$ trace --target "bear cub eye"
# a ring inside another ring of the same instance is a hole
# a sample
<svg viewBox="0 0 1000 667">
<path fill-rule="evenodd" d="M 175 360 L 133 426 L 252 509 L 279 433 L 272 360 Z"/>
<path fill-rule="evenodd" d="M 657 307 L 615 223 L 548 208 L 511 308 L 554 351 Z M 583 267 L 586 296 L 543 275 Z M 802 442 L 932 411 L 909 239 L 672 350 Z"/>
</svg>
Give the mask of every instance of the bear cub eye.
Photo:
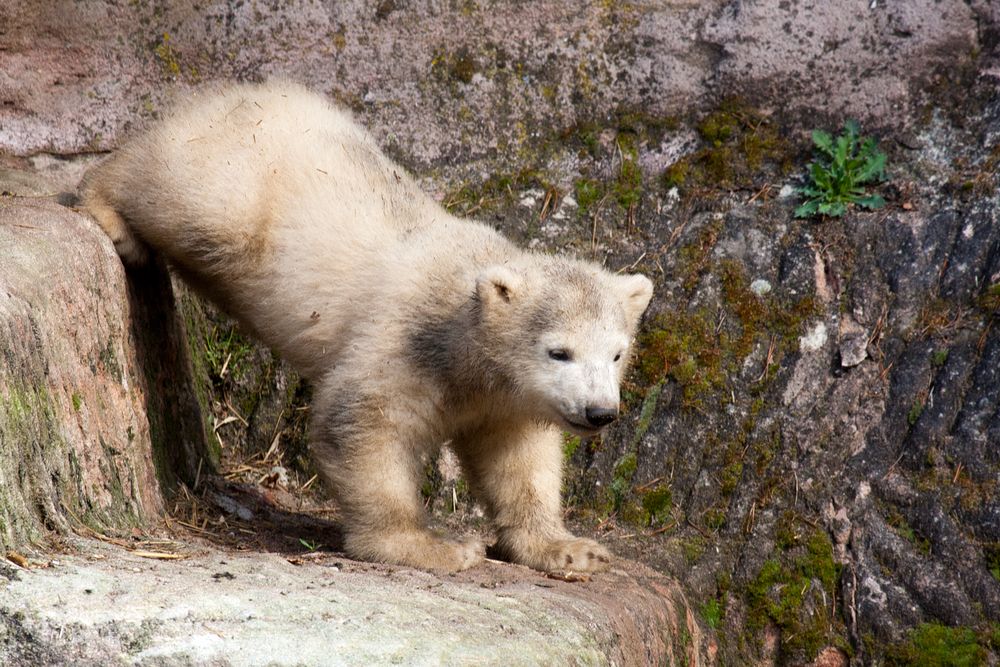
<svg viewBox="0 0 1000 667">
<path fill-rule="evenodd" d="M 548 351 L 548 356 L 552 359 L 557 361 L 566 362 L 571 360 L 571 354 L 565 349 L 558 348 L 556 349 L 552 349 Z"/>
<path fill-rule="evenodd" d="M 620 360 L 622 355 L 622 352 L 618 352 L 614 357 L 613 361 L 616 362 Z"/>
</svg>

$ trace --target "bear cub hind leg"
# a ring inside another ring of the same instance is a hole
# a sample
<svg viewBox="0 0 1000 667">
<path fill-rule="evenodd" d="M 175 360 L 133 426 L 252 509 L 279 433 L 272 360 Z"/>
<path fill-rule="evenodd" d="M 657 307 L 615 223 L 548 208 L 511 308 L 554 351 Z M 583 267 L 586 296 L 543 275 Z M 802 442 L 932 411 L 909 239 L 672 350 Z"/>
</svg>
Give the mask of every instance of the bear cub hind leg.
<svg viewBox="0 0 1000 667">
<path fill-rule="evenodd" d="M 586 572 L 606 570 L 612 557 L 606 548 L 593 540 L 572 535 L 563 525 L 560 496 L 562 472 L 561 434 L 555 427 L 529 423 L 516 430 L 494 429 L 470 434 L 453 442 L 473 491 L 486 506 L 498 533 L 497 548 L 506 559 L 543 571 L 567 571 Z"/>
<path fill-rule="evenodd" d="M 135 235 L 111 202 L 109 198 L 104 195 L 100 187 L 89 182 L 95 177 L 88 174 L 88 179 L 83 182 L 81 196 L 81 204 L 87 210 L 113 243 L 117 252 L 125 264 L 132 266 L 137 266 L 146 263 L 149 257 L 147 248 Z M 100 173 L 98 169 L 95 173 Z"/>
</svg>

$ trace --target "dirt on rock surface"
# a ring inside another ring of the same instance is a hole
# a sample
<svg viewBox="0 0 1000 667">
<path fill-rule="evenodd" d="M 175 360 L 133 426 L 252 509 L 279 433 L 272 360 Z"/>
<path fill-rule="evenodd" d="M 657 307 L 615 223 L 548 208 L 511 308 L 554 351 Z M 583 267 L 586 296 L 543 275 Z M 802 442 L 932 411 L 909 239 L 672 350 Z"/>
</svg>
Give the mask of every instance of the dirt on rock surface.
<svg viewBox="0 0 1000 667">
<path fill-rule="evenodd" d="M 0 8 L 0 163 L 71 185 L 83 162 L 162 113 L 166 100 L 208 81 L 288 75 L 339 99 L 454 213 L 487 221 L 532 248 L 572 253 L 653 276 L 657 289 L 623 397 L 627 415 L 600 441 L 566 440 L 567 496 L 573 520 L 619 553 L 681 580 L 719 664 L 994 664 L 1000 655 L 1000 461 L 1000 230 L 997 168 L 1000 163 L 1000 9 L 988 0 L 895 2 L 448 3 L 430 6 L 396 0 L 377 4 L 298 2 L 277 11 L 255 5 L 21 3 Z M 223 316 L 181 300 L 194 348 L 205 350 L 194 371 L 209 429 L 235 452 L 223 474 L 253 489 L 277 462 L 291 473 L 293 492 L 311 479 L 300 427 L 309 392 L 266 352 L 232 335 Z M 795 219 L 814 128 L 836 132 L 853 116 L 888 155 L 888 180 L 874 188 L 888 203 L 878 211 L 849 210 L 843 218 Z M 468 490 L 447 461 L 428 466 L 427 503 L 441 520 L 467 526 L 477 518 Z M 239 511 L 211 504 L 215 516 Z"/>
</svg>

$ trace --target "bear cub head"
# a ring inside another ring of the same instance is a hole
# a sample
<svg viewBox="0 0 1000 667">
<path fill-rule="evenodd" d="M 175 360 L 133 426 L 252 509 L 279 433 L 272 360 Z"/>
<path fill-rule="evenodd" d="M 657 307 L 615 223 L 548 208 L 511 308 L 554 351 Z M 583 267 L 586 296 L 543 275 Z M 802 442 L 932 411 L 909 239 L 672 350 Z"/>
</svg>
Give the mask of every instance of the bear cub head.
<svg viewBox="0 0 1000 667">
<path fill-rule="evenodd" d="M 561 258 L 534 256 L 531 262 L 490 266 L 478 276 L 476 287 L 486 351 L 494 365 L 511 381 L 526 411 L 582 436 L 595 435 L 618 417 L 620 396 L 619 387 L 631 357 L 631 347 L 638 323 L 652 296 L 652 282 L 642 274 L 616 275 L 589 263 Z"/>
</svg>

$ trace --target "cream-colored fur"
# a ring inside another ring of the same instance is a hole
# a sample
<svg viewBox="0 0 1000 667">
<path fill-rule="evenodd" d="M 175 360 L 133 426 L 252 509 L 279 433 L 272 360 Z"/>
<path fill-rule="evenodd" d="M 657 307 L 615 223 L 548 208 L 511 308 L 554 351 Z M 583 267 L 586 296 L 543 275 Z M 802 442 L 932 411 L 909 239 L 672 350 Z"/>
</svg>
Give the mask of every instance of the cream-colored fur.
<svg viewBox="0 0 1000 667">
<path fill-rule="evenodd" d="M 419 497 L 422 456 L 450 439 L 476 494 L 496 526 L 499 548 L 509 559 L 540 569 L 597 570 L 609 563 L 609 552 L 592 540 L 576 538 L 564 528 L 560 508 L 561 428 L 592 435 L 617 411 L 618 390 L 637 323 L 651 296 L 652 285 L 644 276 L 615 276 L 590 263 L 523 252 L 486 225 L 454 218 L 421 191 L 344 112 L 295 84 L 273 83 L 208 90 L 86 174 L 81 190 L 83 203 L 115 243 L 125 262 L 143 262 L 148 248 L 163 254 L 187 280 L 226 310 L 316 384 L 310 446 L 316 462 L 341 505 L 346 549 L 353 557 L 442 570 L 464 569 L 483 559 L 479 540 L 454 541 L 429 530 Z"/>
</svg>

